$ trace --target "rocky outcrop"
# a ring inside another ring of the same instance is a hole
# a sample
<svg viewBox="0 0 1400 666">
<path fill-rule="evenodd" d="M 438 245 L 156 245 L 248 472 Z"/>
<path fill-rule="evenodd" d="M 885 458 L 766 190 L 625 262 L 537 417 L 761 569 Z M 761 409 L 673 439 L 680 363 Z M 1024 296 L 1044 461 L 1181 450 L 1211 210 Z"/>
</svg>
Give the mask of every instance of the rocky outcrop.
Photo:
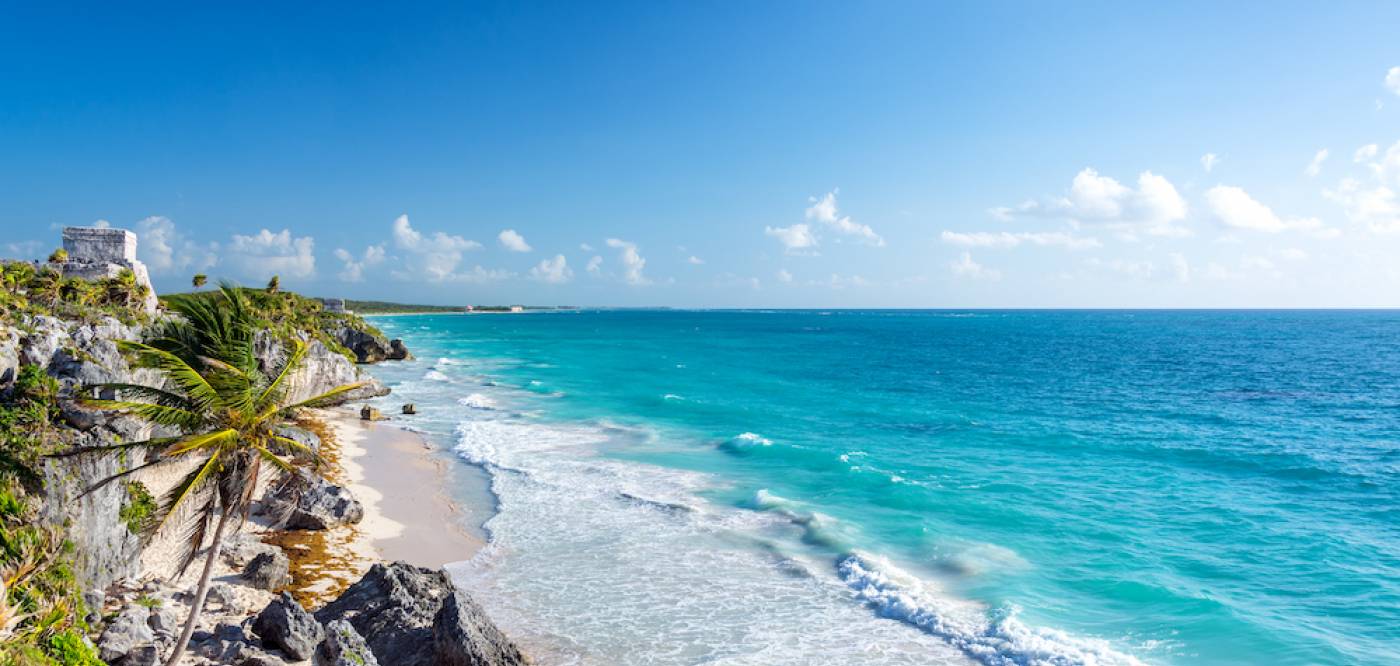
<svg viewBox="0 0 1400 666">
<path fill-rule="evenodd" d="M 303 471 L 288 477 L 268 492 L 263 501 L 265 514 L 271 516 L 273 521 L 289 529 L 324 530 L 340 525 L 355 524 L 363 519 L 364 512 L 363 507 L 347 488 L 333 484 L 318 476 Z"/>
<path fill-rule="evenodd" d="M 344 356 L 331 350 L 318 340 L 312 339 L 307 342 L 307 349 L 301 367 L 289 379 L 288 402 L 298 402 L 319 395 L 343 385 L 364 382 L 360 388 L 344 395 L 338 404 L 387 394 L 390 390 L 377 380 L 357 367 Z M 286 347 L 272 332 L 262 331 L 255 337 L 255 351 L 262 369 L 269 371 L 280 367 L 285 358 Z"/>
<path fill-rule="evenodd" d="M 395 562 L 391 564 L 375 564 L 365 576 L 315 615 L 323 623 L 347 620 L 364 639 L 379 663 L 401 666 L 426 666 L 438 664 L 470 664 L 474 666 L 503 666 L 527 663 L 519 651 L 450 580 L 445 572 Z"/>
<path fill-rule="evenodd" d="M 381 335 L 352 327 L 347 325 L 335 330 L 333 335 L 339 343 L 355 355 L 358 363 L 375 363 L 389 359 L 391 343 Z"/>
<path fill-rule="evenodd" d="M 413 356 L 402 340 L 397 338 L 390 341 L 390 348 L 387 357 L 390 360 L 412 360 Z"/>
<path fill-rule="evenodd" d="M 310 659 L 324 637 L 324 630 L 312 615 L 304 610 L 289 593 L 284 592 L 280 597 L 272 602 L 258 615 L 251 628 L 266 645 L 279 649 L 294 660 L 298 661 Z"/>
<path fill-rule="evenodd" d="M 491 622 L 482 609 L 461 590 L 455 590 L 444 601 L 433 622 L 432 631 L 436 663 L 442 666 L 475 666 L 486 664 L 505 666 L 522 666 L 528 662 L 518 648 Z"/>
<path fill-rule="evenodd" d="M 326 638 L 317 649 L 313 662 L 314 666 L 379 666 L 378 661 L 363 639 L 349 622 L 342 620 L 335 620 L 325 626 Z"/>
<path fill-rule="evenodd" d="M 279 550 L 257 554 L 243 569 L 242 576 L 253 588 L 270 591 L 280 590 L 291 582 L 289 557 Z"/>
<path fill-rule="evenodd" d="M 148 620 L 150 614 L 148 610 L 142 607 L 133 605 L 122 610 L 105 628 L 98 641 L 99 655 L 102 660 L 111 663 L 118 663 L 139 647 L 153 644 L 155 637 Z"/>
</svg>

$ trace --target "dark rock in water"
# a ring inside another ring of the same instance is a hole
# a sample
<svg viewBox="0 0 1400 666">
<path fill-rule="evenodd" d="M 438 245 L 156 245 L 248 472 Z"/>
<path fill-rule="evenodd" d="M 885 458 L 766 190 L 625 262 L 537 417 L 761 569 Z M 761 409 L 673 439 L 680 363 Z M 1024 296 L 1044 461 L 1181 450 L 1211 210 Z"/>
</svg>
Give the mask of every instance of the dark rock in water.
<svg viewBox="0 0 1400 666">
<path fill-rule="evenodd" d="M 412 415 L 416 414 L 416 407 L 413 403 L 403 405 L 402 409 L 402 413 L 406 415 Z"/>
<path fill-rule="evenodd" d="M 464 612 L 465 605 L 453 600 L 453 610 L 444 615 L 442 631 L 447 652 L 440 655 L 434 625 L 446 601 L 459 593 L 444 572 L 396 562 L 391 564 L 375 564 L 365 576 L 315 615 L 324 623 L 347 620 L 365 640 L 379 663 L 400 666 L 428 666 L 447 663 L 473 664 L 477 666 L 492 666 L 525 663 L 523 657 L 516 661 L 498 660 L 504 655 L 520 653 L 479 611 Z M 478 644 L 476 639 L 490 637 L 489 643 Z M 442 661 L 460 658 L 467 661 Z"/>
<path fill-rule="evenodd" d="M 523 665 L 528 663 L 520 651 L 486 616 L 483 610 L 461 590 L 456 590 L 446 598 L 435 618 L 432 629 L 436 663 L 445 666 L 475 666 L 483 664 L 500 665 Z"/>
<path fill-rule="evenodd" d="M 326 638 L 319 646 L 314 657 L 314 666 L 378 666 L 378 661 L 364 640 L 349 622 L 342 620 L 330 621 L 325 627 Z"/>
<path fill-rule="evenodd" d="M 391 344 L 381 336 L 347 326 L 344 326 L 333 333 L 339 343 L 354 354 L 358 363 L 375 363 L 388 359 Z"/>
<path fill-rule="evenodd" d="M 386 357 L 390 360 L 413 360 L 413 355 L 409 351 L 401 339 L 394 339 L 390 341 L 389 353 Z"/>
<path fill-rule="evenodd" d="M 303 609 L 289 593 L 283 592 L 281 597 L 270 603 L 257 617 L 253 624 L 253 631 L 268 645 L 279 649 L 297 661 L 310 659 L 317 645 L 324 639 L 324 630 L 314 617 Z"/>
<path fill-rule="evenodd" d="M 360 416 L 361 420 L 372 421 L 382 420 L 382 413 L 376 408 L 366 405 L 360 410 Z"/>
<path fill-rule="evenodd" d="M 348 489 L 302 471 L 270 490 L 264 500 L 265 508 L 264 512 L 272 517 L 275 522 L 283 524 L 290 529 L 323 530 L 346 524 L 355 524 L 362 520 L 364 513 L 363 507 Z"/>
<path fill-rule="evenodd" d="M 282 552 L 278 550 L 257 554 L 243 570 L 243 576 L 254 588 L 271 591 L 277 591 L 291 582 L 289 558 Z"/>
<path fill-rule="evenodd" d="M 138 647 L 154 642 L 154 635 L 148 624 L 148 610 L 135 604 L 121 610 L 103 631 L 98 640 L 99 655 L 102 660 L 111 663 L 121 660 Z"/>
</svg>

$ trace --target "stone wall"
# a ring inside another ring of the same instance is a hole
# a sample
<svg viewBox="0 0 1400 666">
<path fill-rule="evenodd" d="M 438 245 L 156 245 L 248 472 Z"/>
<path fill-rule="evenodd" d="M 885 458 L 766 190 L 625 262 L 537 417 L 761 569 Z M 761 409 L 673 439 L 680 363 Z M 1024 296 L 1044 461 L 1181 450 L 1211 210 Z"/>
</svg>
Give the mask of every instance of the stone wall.
<svg viewBox="0 0 1400 666">
<path fill-rule="evenodd" d="M 61 240 L 69 258 L 58 267 L 64 274 L 88 280 L 99 280 L 114 277 L 124 270 L 131 270 L 137 282 L 148 289 L 143 305 L 148 312 L 154 313 L 158 305 L 157 296 L 150 280 L 147 267 L 136 258 L 137 236 L 133 232 L 123 229 L 99 227 L 64 227 Z"/>
</svg>

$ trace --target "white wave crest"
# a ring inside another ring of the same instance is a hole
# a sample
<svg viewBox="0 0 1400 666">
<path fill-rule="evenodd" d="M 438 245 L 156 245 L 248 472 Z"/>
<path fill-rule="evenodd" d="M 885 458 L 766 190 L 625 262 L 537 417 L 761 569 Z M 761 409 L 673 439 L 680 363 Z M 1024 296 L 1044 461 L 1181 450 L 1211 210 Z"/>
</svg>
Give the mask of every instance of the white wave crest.
<svg viewBox="0 0 1400 666">
<path fill-rule="evenodd" d="M 989 666 L 1145 666 L 1133 656 L 1114 651 L 1105 641 L 1074 636 L 1059 630 L 1027 626 L 1018 619 L 1014 608 L 989 619 L 984 611 L 975 605 L 934 594 L 922 581 L 884 560 L 861 552 L 855 552 L 838 561 L 838 576 L 868 605 L 880 616 L 904 622 L 949 642 L 969 656 Z"/>
<path fill-rule="evenodd" d="M 445 374 L 438 370 L 434 369 L 430 369 L 424 374 L 423 378 L 431 381 L 446 382 L 450 380 Z"/>
<path fill-rule="evenodd" d="M 458 404 L 474 409 L 487 410 L 494 410 L 498 409 L 498 404 L 490 397 L 480 393 L 473 393 L 466 397 L 458 399 Z"/>
</svg>

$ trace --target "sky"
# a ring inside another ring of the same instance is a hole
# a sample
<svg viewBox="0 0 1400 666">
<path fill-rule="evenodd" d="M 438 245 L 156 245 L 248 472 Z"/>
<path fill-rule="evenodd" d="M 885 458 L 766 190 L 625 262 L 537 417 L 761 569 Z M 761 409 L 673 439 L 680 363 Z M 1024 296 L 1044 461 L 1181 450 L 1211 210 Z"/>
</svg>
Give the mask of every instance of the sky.
<svg viewBox="0 0 1400 666">
<path fill-rule="evenodd" d="M 285 287 L 313 295 L 439 304 L 495 303 L 702 307 L 1400 307 L 1400 3 L 1010 3 L 766 2 L 752 3 L 140 3 L 6 3 L 0 36 L 0 256 L 38 258 L 57 246 L 62 226 L 107 225 L 134 230 L 159 292 L 185 290 L 195 272 L 257 286 L 276 273 Z"/>
</svg>

